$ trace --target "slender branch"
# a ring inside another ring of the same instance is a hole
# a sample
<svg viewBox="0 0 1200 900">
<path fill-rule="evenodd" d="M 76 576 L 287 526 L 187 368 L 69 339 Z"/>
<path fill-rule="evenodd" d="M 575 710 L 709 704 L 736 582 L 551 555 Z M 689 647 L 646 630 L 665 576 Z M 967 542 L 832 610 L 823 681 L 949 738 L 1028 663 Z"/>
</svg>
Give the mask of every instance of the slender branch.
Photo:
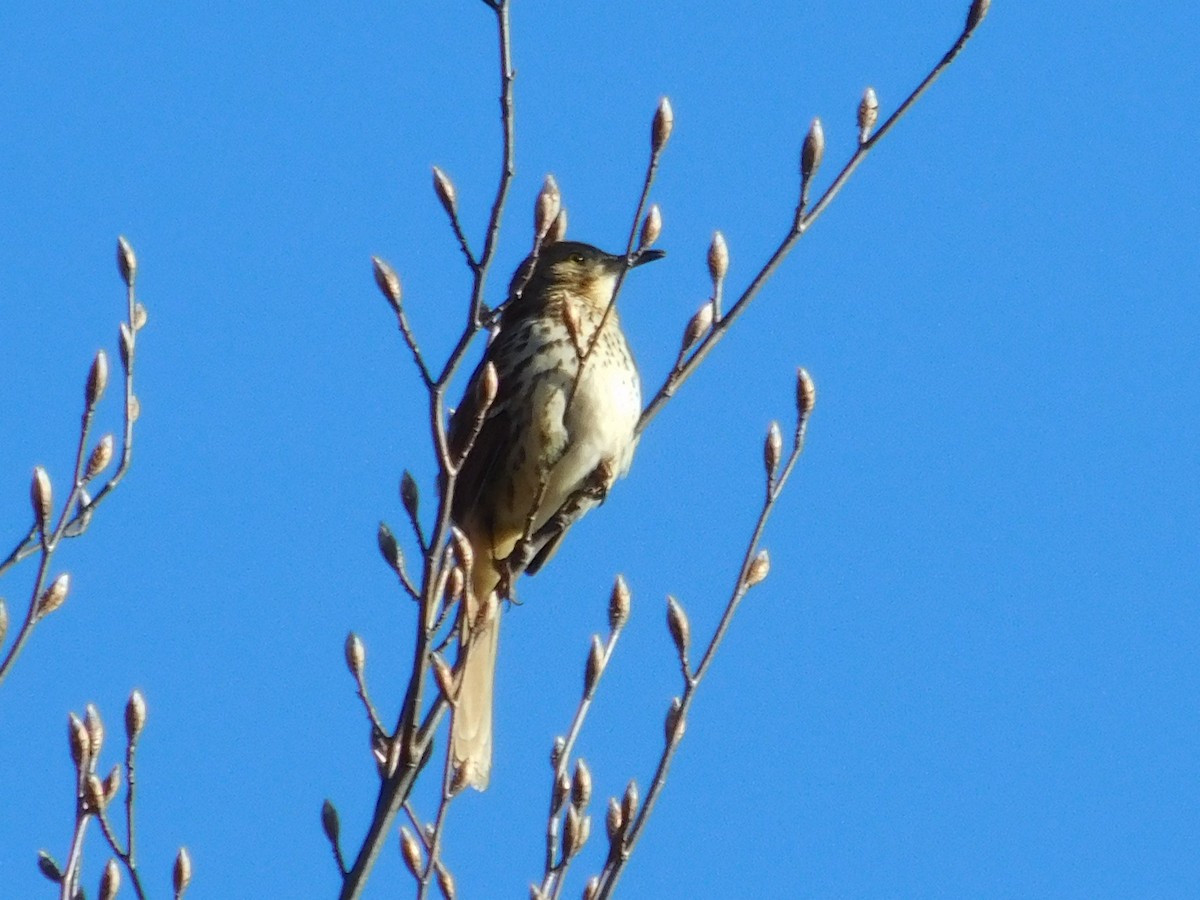
<svg viewBox="0 0 1200 900">
<path fill-rule="evenodd" d="M 88 456 L 88 439 L 96 408 L 108 379 L 108 360 L 103 352 L 97 354 L 88 377 L 84 408 L 76 448 L 71 486 L 53 530 L 47 532 L 44 522 L 36 521 L 0 566 L 0 575 L 36 552 L 40 552 L 40 559 L 25 617 L 7 652 L 0 661 L 0 683 L 6 677 L 39 621 L 52 610 L 43 605 L 43 594 L 53 555 L 63 539 L 80 536 L 86 530 L 97 507 L 122 479 L 130 464 L 132 451 L 133 424 L 137 417 L 138 403 L 133 391 L 133 371 L 137 332 L 145 322 L 145 311 L 137 302 L 135 293 L 136 259 L 124 237 L 118 243 L 119 268 L 126 283 L 127 319 L 120 327 L 121 355 L 124 371 L 124 423 L 121 459 L 117 469 L 95 496 L 91 498 L 86 489 L 87 483 L 101 471 L 111 457 L 111 438 L 105 438 L 92 452 Z M 58 598 L 58 605 L 65 599 L 65 581 L 62 596 Z"/>
<path fill-rule="evenodd" d="M 512 63 L 509 0 L 483 0 L 496 13 L 500 74 L 500 92 L 499 99 L 503 146 L 500 176 L 487 227 L 483 248 L 474 271 L 475 278 L 468 320 L 472 326 L 479 326 L 485 306 L 484 291 L 487 273 L 495 254 L 503 210 L 515 171 L 515 123 L 513 89 L 514 73 Z"/>
<path fill-rule="evenodd" d="M 718 320 L 683 365 L 675 367 L 644 409 L 636 427 L 636 433 L 640 434 L 722 338 L 774 273 L 799 240 L 820 217 L 870 152 L 908 111 L 959 54 L 983 17 L 975 12 L 980 0 L 976 0 L 965 28 L 951 47 L 918 85 L 874 134 L 861 142 L 845 165 L 811 209 L 804 211 L 805 196 L 798 203 L 791 227 L 779 245 L 726 315 Z"/>
<path fill-rule="evenodd" d="M 720 620 L 698 665 L 689 675 L 686 664 L 686 642 L 676 639 L 684 674 L 684 689 L 673 703 L 667 719 L 666 741 L 643 805 L 632 822 L 625 822 L 614 839 L 614 846 L 599 877 L 598 891 L 593 895 L 596 899 L 610 897 L 619 878 L 645 828 L 654 806 L 664 787 L 671 763 L 683 737 L 687 715 L 699 687 L 710 668 L 717 652 L 747 591 L 766 577 L 769 564 L 765 551 L 759 553 L 759 545 L 768 520 L 787 483 L 804 448 L 807 426 L 815 397 L 811 379 L 802 368 L 798 374 L 798 414 L 792 450 L 781 471 L 776 472 L 774 466 L 769 464 L 765 497 L 747 544 L 732 591 Z"/>
</svg>

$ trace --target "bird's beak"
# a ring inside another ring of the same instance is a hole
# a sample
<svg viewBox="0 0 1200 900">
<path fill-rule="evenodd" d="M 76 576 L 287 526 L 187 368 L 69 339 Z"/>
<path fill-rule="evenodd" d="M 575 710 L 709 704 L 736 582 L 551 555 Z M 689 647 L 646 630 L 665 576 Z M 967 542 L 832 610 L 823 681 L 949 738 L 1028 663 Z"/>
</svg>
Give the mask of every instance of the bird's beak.
<svg viewBox="0 0 1200 900">
<path fill-rule="evenodd" d="M 666 255 L 665 251 L 657 249 L 648 249 L 633 254 L 630 265 L 631 268 L 639 266 L 646 263 L 660 259 Z"/>
</svg>

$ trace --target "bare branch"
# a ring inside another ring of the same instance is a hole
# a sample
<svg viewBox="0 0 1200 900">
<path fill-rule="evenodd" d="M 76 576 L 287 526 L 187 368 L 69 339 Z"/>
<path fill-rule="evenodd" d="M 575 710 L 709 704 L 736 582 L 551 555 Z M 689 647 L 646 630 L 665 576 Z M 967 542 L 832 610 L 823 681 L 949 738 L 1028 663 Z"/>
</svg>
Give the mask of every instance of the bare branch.
<svg viewBox="0 0 1200 900">
<path fill-rule="evenodd" d="M 818 140 L 811 128 L 802 155 L 802 169 L 808 168 L 808 174 L 802 178 L 802 190 L 790 228 L 779 245 L 726 315 L 721 317 L 684 363 L 673 368 L 662 385 L 647 404 L 638 422 L 636 433 L 640 434 L 722 338 L 777 269 L 799 240 L 819 218 L 869 153 L 908 111 L 961 51 L 986 12 L 988 3 L 977 0 L 972 5 L 966 26 L 952 46 L 904 101 L 874 134 L 861 141 L 856 150 L 816 203 L 807 212 L 808 177 L 815 171 L 823 149 L 823 130 Z M 860 113 L 860 136 L 862 132 L 863 119 Z"/>
<path fill-rule="evenodd" d="M 667 713 L 664 731 L 665 742 L 656 770 L 640 812 L 625 818 L 613 843 L 613 850 L 600 874 L 595 898 L 610 897 L 665 785 L 670 765 L 684 734 L 687 714 L 697 691 L 709 669 L 743 598 L 749 589 L 764 579 L 768 566 L 766 552 L 758 548 L 768 520 L 790 477 L 803 450 L 808 421 L 815 402 L 815 391 L 811 378 L 803 368 L 797 372 L 797 421 L 792 449 L 784 466 L 778 473 L 768 470 L 766 495 L 744 552 L 738 574 L 721 618 L 699 664 L 689 676 L 687 671 L 686 654 L 690 630 L 678 604 L 669 605 L 669 623 L 684 673 L 684 689 L 681 695 L 673 699 Z"/>
<path fill-rule="evenodd" d="M 76 448 L 72 482 L 56 522 L 52 527 L 53 507 L 49 477 L 41 466 L 35 469 L 31 492 L 34 508 L 34 521 L 27 533 L 0 564 L 0 575 L 35 553 L 40 553 L 40 558 L 25 617 L 7 652 L 0 660 L 0 683 L 11 669 L 37 623 L 66 599 L 67 583 L 61 575 L 47 589 L 46 584 L 53 557 L 62 540 L 84 534 L 98 505 L 115 489 L 128 469 L 132 454 L 133 426 L 138 416 L 139 404 L 132 390 L 137 331 L 146 323 L 146 310 L 136 299 L 135 286 L 137 263 L 132 248 L 122 236 L 118 241 L 118 268 L 126 285 L 127 321 L 120 323 L 120 355 L 124 371 L 124 421 L 122 451 L 118 468 L 93 497 L 88 490 L 87 485 L 106 468 L 113 455 L 111 435 L 106 435 L 89 451 L 88 440 L 97 405 L 109 381 L 109 363 L 103 351 L 97 354 L 89 370 L 85 386 L 84 407 Z M 0 649 L 5 636 L 0 628 Z"/>
</svg>

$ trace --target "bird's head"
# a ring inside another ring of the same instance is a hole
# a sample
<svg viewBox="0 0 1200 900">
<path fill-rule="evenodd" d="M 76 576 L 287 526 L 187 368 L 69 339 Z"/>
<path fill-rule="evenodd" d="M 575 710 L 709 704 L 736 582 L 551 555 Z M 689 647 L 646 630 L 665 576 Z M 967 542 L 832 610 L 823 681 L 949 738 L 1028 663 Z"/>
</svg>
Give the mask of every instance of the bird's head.
<svg viewBox="0 0 1200 900">
<path fill-rule="evenodd" d="M 631 268 L 663 257 L 665 253 L 660 250 L 644 250 L 628 258 L 608 253 L 588 244 L 574 241 L 559 241 L 542 248 L 536 259 L 527 258 L 518 269 L 510 286 L 510 297 L 520 289 L 524 298 L 546 297 L 561 291 L 584 297 L 598 307 L 605 307 L 611 300 L 618 276 L 627 267 Z"/>
</svg>

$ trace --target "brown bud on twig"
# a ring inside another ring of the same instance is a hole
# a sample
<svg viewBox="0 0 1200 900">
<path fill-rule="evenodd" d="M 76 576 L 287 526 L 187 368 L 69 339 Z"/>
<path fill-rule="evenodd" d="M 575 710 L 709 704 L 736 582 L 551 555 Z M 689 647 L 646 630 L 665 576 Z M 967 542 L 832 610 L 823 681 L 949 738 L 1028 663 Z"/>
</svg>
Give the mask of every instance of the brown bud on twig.
<svg viewBox="0 0 1200 900">
<path fill-rule="evenodd" d="M 801 419 L 806 419 L 811 413 L 815 405 L 816 395 L 816 389 L 814 381 L 808 371 L 801 366 L 797 371 L 797 405 L 798 413 Z"/>
<path fill-rule="evenodd" d="M 450 217 L 454 218 L 456 214 L 456 190 L 448 177 L 438 166 L 432 166 L 432 172 L 435 192 L 443 208 Z"/>
<path fill-rule="evenodd" d="M 590 816 L 583 815 L 578 808 L 571 806 L 567 811 L 564 823 L 563 840 L 563 857 L 567 858 L 574 857 L 586 842 L 590 834 Z"/>
<path fill-rule="evenodd" d="M 651 145 L 652 153 L 656 155 L 661 153 L 672 133 L 674 120 L 673 110 L 667 97 L 663 97 L 658 106 L 652 123 Z"/>
<path fill-rule="evenodd" d="M 782 451 L 782 436 L 778 422 L 771 421 L 764 444 L 764 464 L 769 484 L 774 478 L 780 462 Z"/>
<path fill-rule="evenodd" d="M 91 755 L 91 738 L 86 727 L 76 714 L 71 713 L 67 715 L 67 742 L 71 747 L 71 761 L 78 767 L 83 766 Z"/>
<path fill-rule="evenodd" d="M 544 243 L 550 244 L 564 240 L 566 236 L 568 222 L 567 211 L 565 207 L 561 207 L 554 221 L 545 238 Z"/>
<path fill-rule="evenodd" d="M 127 402 L 126 413 L 128 419 L 131 423 L 135 423 L 140 417 L 140 401 L 136 396 L 130 395 Z"/>
<path fill-rule="evenodd" d="M 440 654 L 434 653 L 431 657 L 431 667 L 435 681 L 442 696 L 452 705 L 455 701 L 456 691 L 452 669 Z"/>
<path fill-rule="evenodd" d="M 147 713 L 146 704 L 142 693 L 138 690 L 134 690 L 130 695 L 126 705 L 124 718 L 127 740 L 131 744 L 137 741 L 145 725 Z"/>
<path fill-rule="evenodd" d="M 729 264 L 729 255 L 726 240 L 720 230 L 714 232 L 707 256 L 707 262 L 711 280 L 715 286 L 719 284 L 725 279 Z"/>
<path fill-rule="evenodd" d="M 422 876 L 423 865 L 421 848 L 418 840 L 407 827 L 401 826 L 401 850 L 406 865 L 412 875 L 419 880 Z"/>
<path fill-rule="evenodd" d="M 97 707 L 93 704 L 88 704 L 85 709 L 84 725 L 87 729 L 89 737 L 91 752 L 92 756 L 99 756 L 103 745 L 105 734 L 104 727 Z"/>
<path fill-rule="evenodd" d="M 105 805 L 105 793 L 103 784 L 100 778 L 93 773 L 89 773 L 84 782 L 84 798 L 89 808 L 94 811 L 99 811 L 103 809 Z"/>
<path fill-rule="evenodd" d="M 438 885 L 445 900 L 454 900 L 457 896 L 455 882 L 452 875 L 444 866 L 439 865 L 436 870 L 436 874 Z"/>
<path fill-rule="evenodd" d="M 120 276 L 127 286 L 131 286 L 136 277 L 137 267 L 136 256 L 130 244 L 124 236 L 118 236 L 117 260 Z"/>
<path fill-rule="evenodd" d="M 85 471 L 84 481 L 90 480 L 95 477 L 109 465 L 112 459 L 114 446 L 114 439 L 112 434 L 105 434 L 91 452 Z"/>
<path fill-rule="evenodd" d="M 583 900 L 595 900 L 599 892 L 600 880 L 598 875 L 593 875 L 588 880 L 585 886 L 582 896 Z"/>
<path fill-rule="evenodd" d="M 340 823 L 339 816 L 336 809 L 330 800 L 326 799 L 323 803 L 321 811 L 321 821 L 323 830 L 330 843 L 335 847 L 339 845 L 340 831 Z"/>
<path fill-rule="evenodd" d="M 621 834 L 624 826 L 624 820 L 620 802 L 614 797 L 609 800 L 606 815 L 606 830 L 610 843 L 615 842 Z"/>
<path fill-rule="evenodd" d="M 105 803 L 109 803 L 115 799 L 120 789 L 122 780 L 121 769 L 120 765 L 114 765 L 109 774 L 105 779 L 103 784 Z"/>
<path fill-rule="evenodd" d="M 401 310 L 402 298 L 402 290 L 398 275 L 390 265 L 378 257 L 373 256 L 372 261 L 375 280 L 378 287 L 385 298 L 397 313 Z"/>
<path fill-rule="evenodd" d="M 130 360 L 133 354 L 134 344 L 134 333 L 131 327 L 123 321 L 119 325 L 119 336 L 118 345 L 120 357 L 124 371 L 128 372 Z"/>
<path fill-rule="evenodd" d="M 592 793 L 592 776 L 584 760 L 578 759 L 571 787 L 572 804 L 581 810 L 585 808 L 590 801 Z"/>
<path fill-rule="evenodd" d="M 639 241 L 639 250 L 645 250 L 651 247 L 659 238 L 662 228 L 662 218 L 659 206 L 655 204 L 650 207 L 643 221 Z"/>
<path fill-rule="evenodd" d="M 690 623 L 680 603 L 673 596 L 667 595 L 667 624 L 681 662 L 686 661 L 690 640 Z"/>
<path fill-rule="evenodd" d="M 404 507 L 408 515 L 415 520 L 419 510 L 419 489 L 416 481 L 409 471 L 405 470 L 400 483 L 400 496 Z"/>
<path fill-rule="evenodd" d="M 189 854 L 185 847 L 181 847 L 176 857 L 173 872 L 173 886 L 176 899 L 181 897 L 190 884 L 192 873 L 192 865 Z"/>
<path fill-rule="evenodd" d="M 667 744 L 673 744 L 681 738 L 685 729 L 685 724 L 682 713 L 682 701 L 676 696 L 672 701 L 665 718 L 664 727 L 664 733 Z"/>
<path fill-rule="evenodd" d="M 61 573 L 42 594 L 38 601 L 36 613 L 39 618 L 47 615 L 60 608 L 67 598 L 70 582 L 70 577 L 68 573 Z"/>
<path fill-rule="evenodd" d="M 495 400 L 499 387 L 497 370 L 494 363 L 489 360 L 484 366 L 475 387 L 475 397 L 477 405 L 477 415 L 483 415 L 491 406 Z"/>
<path fill-rule="evenodd" d="M 990 6 L 990 0 L 973 0 L 968 13 L 964 31 L 968 33 L 974 30 L 982 21 L 987 14 Z"/>
<path fill-rule="evenodd" d="M 598 635 L 593 635 L 585 671 L 584 696 L 589 697 L 593 691 L 597 680 L 602 673 L 604 666 L 603 648 Z"/>
<path fill-rule="evenodd" d="M 617 575 L 615 579 L 609 605 L 609 618 L 610 628 L 614 631 L 624 626 L 629 617 L 631 605 L 631 593 L 623 576 Z"/>
<path fill-rule="evenodd" d="M 148 314 L 146 308 L 141 302 L 136 302 L 134 309 L 131 323 L 135 332 L 144 328 L 148 320 Z"/>
<path fill-rule="evenodd" d="M 571 787 L 571 781 L 568 777 L 565 772 L 559 772 L 556 777 L 552 792 L 552 808 L 555 814 L 561 809 L 570 793 Z"/>
<path fill-rule="evenodd" d="M 713 321 L 714 315 L 713 303 L 709 301 L 702 305 L 689 321 L 686 327 L 681 344 L 680 357 L 694 346 L 710 329 Z"/>
<path fill-rule="evenodd" d="M 399 572 L 403 564 L 403 557 L 402 552 L 394 535 L 390 528 L 385 522 L 381 521 L 377 531 L 377 545 L 386 564 L 394 571 Z"/>
<path fill-rule="evenodd" d="M 859 144 L 866 142 L 870 136 L 878 117 L 879 105 L 877 96 L 873 87 L 868 86 L 864 92 L 858 108 L 857 121 L 859 132 Z"/>
<path fill-rule="evenodd" d="M 566 746 L 565 738 L 561 736 L 557 736 L 553 743 L 550 755 L 550 762 L 552 769 L 557 770 L 564 751 Z"/>
<path fill-rule="evenodd" d="M 344 651 L 345 661 L 348 669 L 356 681 L 362 678 L 365 662 L 365 647 L 362 641 L 354 632 L 349 632 L 345 642 Z"/>
<path fill-rule="evenodd" d="M 753 587 L 760 583 L 767 577 L 770 567 L 769 553 L 765 549 L 760 551 L 750 565 L 747 572 L 745 583 L 747 588 Z"/>
<path fill-rule="evenodd" d="M 626 830 L 633 821 L 637 813 L 639 804 L 639 791 L 636 781 L 631 779 L 628 784 L 622 800 L 622 817 Z"/>
<path fill-rule="evenodd" d="M 38 867 L 43 876 L 54 883 L 61 883 L 64 876 L 57 862 L 44 850 L 38 851 Z"/>
<path fill-rule="evenodd" d="M 539 243 L 544 241 L 555 221 L 561 208 L 561 193 L 553 176 L 548 174 L 545 179 L 536 201 L 534 221 L 535 231 L 535 242 Z"/>
<path fill-rule="evenodd" d="M 89 372 L 86 384 L 85 399 L 87 407 L 94 407 L 103 394 L 108 382 L 109 374 L 109 366 L 106 353 L 102 350 L 97 352 Z"/>
<path fill-rule="evenodd" d="M 2 598 L 0 598 L 0 645 L 2 645 L 8 628 L 9 618 L 6 604 Z"/>
<path fill-rule="evenodd" d="M 802 146 L 801 163 L 801 173 L 803 182 L 807 183 L 819 168 L 823 158 L 825 143 L 822 124 L 820 118 L 814 118 Z"/>
<path fill-rule="evenodd" d="M 101 877 L 99 892 L 99 900 L 114 900 L 118 893 L 121 881 L 120 869 L 115 859 L 110 858 L 107 862 Z"/>
<path fill-rule="evenodd" d="M 50 478 L 44 467 L 38 466 L 34 468 L 31 482 L 30 497 L 37 529 L 44 535 L 49 531 L 52 512 L 53 494 Z"/>
</svg>

